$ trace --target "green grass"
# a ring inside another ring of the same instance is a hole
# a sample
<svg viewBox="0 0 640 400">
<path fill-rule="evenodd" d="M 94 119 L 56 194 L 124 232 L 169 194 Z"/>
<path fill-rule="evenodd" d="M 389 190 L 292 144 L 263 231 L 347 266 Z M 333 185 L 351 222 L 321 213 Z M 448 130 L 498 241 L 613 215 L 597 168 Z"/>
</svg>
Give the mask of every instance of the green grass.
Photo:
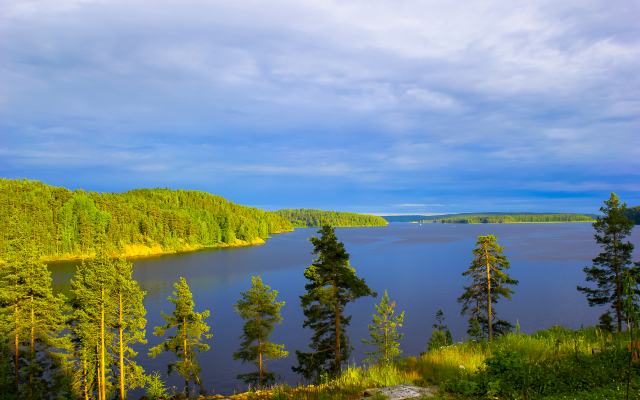
<svg viewBox="0 0 640 400">
<path fill-rule="evenodd" d="M 533 399 L 556 400 L 580 399 L 591 400 L 626 399 L 626 383 L 628 359 L 629 333 L 623 332 L 614 334 L 591 328 L 574 331 L 555 326 L 532 335 L 512 333 L 498 338 L 492 343 L 470 341 L 432 351 L 419 357 L 407 357 L 390 366 L 371 365 L 358 367 L 354 365 L 346 369 L 341 378 L 318 385 L 303 386 L 292 388 L 285 385 L 266 391 L 236 395 L 235 400 L 354 400 L 361 397 L 364 389 L 411 383 L 421 386 L 438 385 L 441 399 Z M 640 400 L 640 362 L 634 362 L 630 398 Z M 604 349 L 592 356 L 592 348 Z"/>
</svg>

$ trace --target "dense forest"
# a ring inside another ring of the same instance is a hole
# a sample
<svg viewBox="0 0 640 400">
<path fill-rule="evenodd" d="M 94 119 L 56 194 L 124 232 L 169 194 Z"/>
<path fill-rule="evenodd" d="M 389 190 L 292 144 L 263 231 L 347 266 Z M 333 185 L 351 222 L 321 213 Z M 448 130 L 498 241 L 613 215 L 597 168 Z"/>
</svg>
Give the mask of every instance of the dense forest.
<svg viewBox="0 0 640 400">
<path fill-rule="evenodd" d="M 381 217 L 372 215 L 343 212 L 315 210 L 316 209 L 282 209 L 274 212 L 291 222 L 292 226 L 297 228 L 310 227 L 319 227 L 326 224 L 335 227 L 348 227 L 371 226 L 387 226 L 387 221 Z"/>
<path fill-rule="evenodd" d="M 75 257 L 95 254 L 94 241 L 97 233 L 104 231 L 110 248 L 117 254 L 135 255 L 135 248 L 155 249 L 155 253 L 178 251 L 217 245 L 249 243 L 267 238 L 269 234 L 291 230 L 292 226 L 286 219 L 274 213 L 255 208 L 235 204 L 221 197 L 203 192 L 165 189 L 140 189 L 119 193 L 101 193 L 55 187 L 37 181 L 1 179 L 0 185 L 0 259 L 5 260 L 8 249 L 10 220 L 15 219 L 25 223 L 42 257 L 46 259 Z"/>
<path fill-rule="evenodd" d="M 421 223 L 521 223 L 525 222 L 529 223 L 560 222 L 591 222 L 594 220 L 590 217 L 585 215 L 573 214 L 516 214 L 514 215 L 478 215 L 436 219 L 428 219 L 417 221 Z"/>
<path fill-rule="evenodd" d="M 629 221 L 634 221 L 635 225 L 640 225 L 640 206 L 634 206 L 636 207 L 631 207 L 627 208 L 625 213 L 623 215 L 627 217 Z"/>
</svg>

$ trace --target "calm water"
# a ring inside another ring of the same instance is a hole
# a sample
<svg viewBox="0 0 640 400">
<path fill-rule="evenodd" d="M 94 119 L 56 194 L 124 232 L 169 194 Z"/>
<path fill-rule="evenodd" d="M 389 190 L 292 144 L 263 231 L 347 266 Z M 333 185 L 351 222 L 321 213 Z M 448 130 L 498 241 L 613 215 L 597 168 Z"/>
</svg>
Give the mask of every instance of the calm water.
<svg viewBox="0 0 640 400">
<path fill-rule="evenodd" d="M 425 350 L 436 312 L 442 308 L 454 340 L 463 340 L 467 327 L 467 317 L 459 316 L 460 306 L 456 301 L 467 282 L 460 274 L 467 270 L 472 258 L 471 252 L 479 235 L 494 234 L 511 262 L 510 276 L 520 282 L 511 302 L 501 301 L 495 307 L 500 317 L 514 324 L 518 320 L 523 332 L 530 333 L 558 324 L 574 329 L 596 324 L 605 307 L 589 308 L 585 296 L 576 290 L 576 285 L 585 285 L 583 269 L 600 251 L 593 238 L 593 227 L 588 223 L 552 224 L 494 224 L 472 225 L 391 223 L 387 227 L 339 228 L 335 232 L 350 254 L 351 264 L 372 289 L 380 294 L 387 290 L 398 311 L 405 311 L 405 321 L 400 332 L 405 334 L 401 344 L 404 355 L 415 355 Z M 253 366 L 232 360 L 232 353 L 238 348 L 243 322 L 233 311 L 232 305 L 240 298 L 239 292 L 250 289 L 252 276 L 261 275 L 263 282 L 279 292 L 277 300 L 287 302 L 282 309 L 283 323 L 277 327 L 271 337 L 274 343 L 283 343 L 291 356 L 266 364 L 270 370 L 281 373 L 284 380 L 293 385 L 298 378 L 289 368 L 296 363 L 295 350 L 309 351 L 310 331 L 302 328 L 303 316 L 299 301 L 305 285 L 303 271 L 311 263 L 313 247 L 307 238 L 317 234 L 314 227 L 272 236 L 266 244 L 252 247 L 219 249 L 133 260 L 133 277 L 147 293 L 146 299 L 148 344 L 136 348 L 140 353 L 135 359 L 149 372 L 157 370 L 164 374 L 172 355 L 168 354 L 152 359 L 146 356 L 149 348 L 162 340 L 152 335 L 153 327 L 164 324 L 159 312 L 171 313 L 173 305 L 167 299 L 181 276 L 185 278 L 193 293 L 197 311 L 210 310 L 211 316 L 206 320 L 214 337 L 207 341 L 212 349 L 200 355 L 205 388 L 218 394 L 228 394 L 245 387 L 235 376 L 253 370 Z M 348 333 L 353 347 L 352 362 L 361 363 L 369 346 L 361 344 L 361 338 L 368 338 L 367 327 L 375 310 L 373 303 L 381 301 L 379 297 L 359 300 L 347 306 L 347 313 L 354 315 Z M 68 294 L 75 267 L 73 263 L 50 264 L 55 290 Z M 640 260 L 640 232 L 637 228 L 630 241 L 636 245 L 635 261 Z M 176 375 L 166 379 L 168 386 L 181 387 L 184 381 Z"/>
</svg>

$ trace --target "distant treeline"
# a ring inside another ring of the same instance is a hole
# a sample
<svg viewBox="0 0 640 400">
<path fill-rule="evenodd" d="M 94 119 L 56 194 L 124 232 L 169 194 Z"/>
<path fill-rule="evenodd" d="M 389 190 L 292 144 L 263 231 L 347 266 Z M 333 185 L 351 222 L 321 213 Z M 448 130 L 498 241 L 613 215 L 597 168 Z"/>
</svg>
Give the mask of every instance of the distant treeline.
<svg viewBox="0 0 640 400">
<path fill-rule="evenodd" d="M 259 238 L 267 238 L 269 234 L 293 229 L 289 221 L 272 212 L 235 204 L 221 197 L 203 192 L 165 189 L 139 189 L 121 193 L 101 193 L 55 187 L 37 181 L 1 179 L 0 184 L 0 259 L 5 259 L 11 223 L 23 222 L 35 242 L 39 247 L 41 255 L 48 258 L 90 255 L 94 253 L 94 239 L 97 233 L 104 229 L 110 247 L 114 250 L 121 250 L 128 245 L 160 246 L 164 252 L 189 248 L 236 243 L 236 239 L 251 242 Z"/>
<path fill-rule="evenodd" d="M 276 213 L 289 221 L 295 228 L 310 227 L 319 227 L 327 223 L 333 227 L 381 226 L 386 226 L 388 222 L 378 216 L 345 212 L 326 211 L 311 209 L 283 209 L 274 212 Z"/>
<path fill-rule="evenodd" d="M 591 217 L 577 214 L 515 214 L 513 215 L 479 215 L 459 217 L 435 219 L 428 219 L 417 221 L 421 223 L 520 223 L 527 222 L 531 223 L 540 222 L 590 222 L 594 220 Z"/>
<path fill-rule="evenodd" d="M 629 207 L 623 215 L 627 217 L 629 221 L 633 220 L 635 223 L 635 225 L 640 225 L 640 206 L 637 206 L 633 207 Z"/>
</svg>

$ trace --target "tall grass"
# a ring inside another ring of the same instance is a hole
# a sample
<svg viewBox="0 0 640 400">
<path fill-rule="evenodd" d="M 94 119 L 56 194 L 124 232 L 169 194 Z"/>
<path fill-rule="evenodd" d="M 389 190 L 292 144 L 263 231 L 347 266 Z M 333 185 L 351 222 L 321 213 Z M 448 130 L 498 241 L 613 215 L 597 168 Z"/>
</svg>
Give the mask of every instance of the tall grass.
<svg viewBox="0 0 640 400">
<path fill-rule="evenodd" d="M 498 337 L 493 343 L 469 341 L 446 347 L 424 354 L 417 360 L 407 359 L 410 368 L 422 375 L 427 382 L 439 383 L 459 376 L 461 372 L 470 373 L 476 372 L 483 367 L 484 361 L 500 351 L 514 351 L 524 356 L 526 360 L 533 362 L 548 360 L 556 360 L 578 354 L 587 355 L 592 354 L 592 349 L 622 349 L 629 345 L 629 332 L 611 333 L 592 327 L 575 331 L 556 326 L 549 329 L 530 335 L 511 333 Z"/>
<path fill-rule="evenodd" d="M 284 385 L 256 393 L 245 393 L 234 397 L 238 400 L 353 400 L 362 397 L 364 389 L 408 383 L 420 385 L 438 385 L 449 382 L 467 379 L 485 368 L 485 360 L 503 351 L 518 352 L 528 363 L 555 362 L 570 358 L 591 355 L 594 348 L 620 350 L 628 348 L 629 342 L 629 332 L 611 333 L 592 327 L 575 331 L 556 326 L 532 335 L 512 333 L 498 337 L 493 343 L 469 341 L 431 351 L 419 357 L 406 357 L 392 365 L 348 366 L 340 378 L 317 385 L 301 386 L 294 388 Z"/>
</svg>

